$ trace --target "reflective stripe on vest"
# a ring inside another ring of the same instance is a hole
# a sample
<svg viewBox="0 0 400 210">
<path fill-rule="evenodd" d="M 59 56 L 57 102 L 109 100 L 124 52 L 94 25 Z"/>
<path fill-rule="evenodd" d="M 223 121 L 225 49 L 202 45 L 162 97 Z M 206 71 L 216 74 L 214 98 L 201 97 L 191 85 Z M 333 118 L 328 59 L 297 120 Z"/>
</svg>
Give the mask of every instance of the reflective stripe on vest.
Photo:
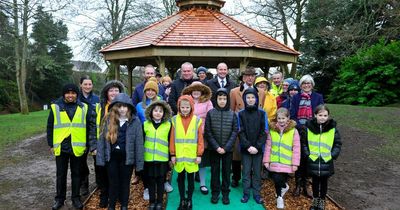
<svg viewBox="0 0 400 210">
<path fill-rule="evenodd" d="M 100 103 L 96 103 L 96 134 L 98 141 L 99 139 L 100 135 L 100 131 L 101 115 L 101 107 Z"/>
<path fill-rule="evenodd" d="M 326 132 L 319 134 L 315 134 L 308 129 L 307 133 L 308 139 L 308 144 L 310 152 L 310 153 L 309 157 L 314 161 L 316 161 L 318 157 L 322 157 L 322 159 L 326 162 L 330 161 L 332 159 L 331 154 L 331 152 L 334 140 L 335 128 L 333 128 Z"/>
<path fill-rule="evenodd" d="M 146 120 L 143 125 L 144 130 L 145 134 L 145 141 L 144 146 L 145 150 L 144 155 L 144 161 L 161 161 L 165 162 L 169 160 L 169 152 L 168 135 L 171 127 L 171 123 L 169 122 L 165 122 L 161 124 L 160 125 L 157 129 L 155 129 L 152 122 Z"/>
<path fill-rule="evenodd" d="M 272 130 L 270 130 L 270 133 L 272 141 L 271 150 L 271 154 L 270 158 L 271 162 L 283 164 L 288 165 L 292 165 L 292 158 L 293 150 L 292 152 L 294 133 L 295 129 L 292 129 L 287 132 L 282 134 Z"/>
<path fill-rule="evenodd" d="M 176 164 L 173 169 L 179 173 L 185 169 L 186 172 L 191 173 L 198 171 L 199 168 L 195 161 L 197 157 L 198 130 L 200 126 L 201 122 L 200 118 L 194 115 L 193 116 L 190 122 L 186 133 L 183 125 L 182 120 L 180 115 L 176 115 L 171 120 L 173 125 L 175 129 L 175 135 L 174 133 L 175 141 L 175 146 Z"/>
<path fill-rule="evenodd" d="M 71 144 L 73 152 L 76 157 L 82 156 L 86 148 L 86 118 L 88 107 L 85 103 L 83 107 L 77 106 L 75 113 L 71 122 L 66 111 L 64 110 L 60 111 L 60 107 L 56 104 L 52 104 L 51 107 L 54 117 L 53 142 L 53 146 L 55 155 L 59 156 L 61 152 L 61 142 L 69 136 L 71 136 Z"/>
</svg>

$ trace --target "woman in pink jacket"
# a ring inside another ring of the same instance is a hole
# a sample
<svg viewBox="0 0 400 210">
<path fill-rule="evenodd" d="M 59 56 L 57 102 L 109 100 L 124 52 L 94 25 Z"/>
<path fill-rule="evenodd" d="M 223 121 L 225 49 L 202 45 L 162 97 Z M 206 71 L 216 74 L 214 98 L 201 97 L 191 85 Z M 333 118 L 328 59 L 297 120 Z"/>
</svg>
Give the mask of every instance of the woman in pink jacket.
<svg viewBox="0 0 400 210">
<path fill-rule="evenodd" d="M 202 125 L 199 130 L 204 134 L 205 119 L 208 111 L 214 108 L 211 101 L 212 92 L 211 94 L 211 89 L 207 86 L 198 81 L 196 81 L 182 90 L 182 95 L 190 95 L 193 99 L 194 103 L 194 114 L 202 119 Z M 200 182 L 200 189 L 201 193 L 205 195 L 208 194 L 208 189 L 206 185 L 205 179 L 206 167 L 210 166 L 209 154 L 209 150 L 207 150 L 207 144 L 205 140 L 204 145 L 204 151 L 201 162 L 199 166 L 199 173 L 198 171 Z"/>
<path fill-rule="evenodd" d="M 287 184 L 288 174 L 296 171 L 300 163 L 300 139 L 299 134 L 296 128 L 296 122 L 290 119 L 289 111 L 285 108 L 278 108 L 276 115 L 276 120 L 272 121 L 269 126 L 270 130 L 267 139 L 263 160 L 264 166 L 272 173 L 270 173 L 275 185 L 277 200 L 277 209 L 284 209 L 284 203 L 283 196 L 289 189 L 289 185 Z"/>
</svg>

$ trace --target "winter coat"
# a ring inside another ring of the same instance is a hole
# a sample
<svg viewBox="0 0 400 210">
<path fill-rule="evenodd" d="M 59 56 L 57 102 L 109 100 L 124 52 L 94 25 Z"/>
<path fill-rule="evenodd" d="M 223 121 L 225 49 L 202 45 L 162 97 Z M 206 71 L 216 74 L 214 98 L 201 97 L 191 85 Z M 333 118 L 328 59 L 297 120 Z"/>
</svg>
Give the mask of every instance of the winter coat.
<svg viewBox="0 0 400 210">
<path fill-rule="evenodd" d="M 306 140 L 302 144 L 302 152 L 307 159 L 307 170 L 309 175 L 316 176 L 330 176 L 334 174 L 334 165 L 333 160 L 337 159 L 340 153 L 342 144 L 340 135 L 336 127 L 336 123 L 333 119 L 329 119 L 328 121 L 323 124 L 318 124 L 316 118 L 307 121 L 306 126 L 307 130 L 301 133 L 302 139 Z M 315 161 L 309 158 L 310 152 L 308 145 L 307 131 L 309 130 L 315 134 L 319 134 L 327 132 L 335 127 L 334 141 L 332 146 L 331 153 L 332 159 L 326 162 L 319 156 Z"/>
<path fill-rule="evenodd" d="M 122 103 L 126 104 L 131 108 L 132 112 L 132 116 L 131 120 L 126 123 L 128 123 L 126 133 L 126 158 L 125 165 L 133 165 L 136 169 L 137 172 L 143 170 L 144 160 L 144 148 L 143 135 L 142 124 L 136 115 L 136 110 L 132 103 L 131 99 L 125 94 L 118 94 L 114 99 L 110 105 L 109 109 L 117 103 Z M 109 120 L 107 119 L 104 126 L 98 142 L 96 159 L 97 165 L 101 166 L 105 166 L 106 162 L 110 162 L 111 150 L 111 144 L 106 138 L 108 124 Z"/>
<path fill-rule="evenodd" d="M 141 102 L 136 105 L 137 115 L 142 123 L 144 123 L 144 122 L 146 119 L 145 114 L 145 110 L 142 105 L 143 103 L 143 101 Z M 152 100 L 148 99 L 146 99 L 146 106 L 150 105 L 152 102 L 153 104 Z M 158 101 L 157 99 L 156 101 Z"/>
<path fill-rule="evenodd" d="M 142 82 L 137 85 L 136 86 L 134 92 L 132 94 L 132 102 L 135 106 L 140 102 L 142 101 L 144 93 L 144 90 L 145 82 Z M 163 99 L 166 98 L 165 94 L 165 90 L 163 85 L 159 84 L 158 85 L 158 90 L 159 88 L 158 95 L 161 96 Z"/>
<path fill-rule="evenodd" d="M 179 98 L 181 95 L 182 91 L 185 87 L 190 85 L 194 80 L 193 79 L 189 80 L 177 79 L 171 83 L 171 91 L 168 100 L 169 105 L 170 105 L 173 112 L 174 113 L 176 114 L 177 112 L 177 102 Z"/>
<path fill-rule="evenodd" d="M 298 130 L 301 126 L 297 118 L 297 115 L 300 103 L 301 97 L 301 92 L 299 92 L 299 93 L 293 96 L 292 98 L 290 110 L 290 117 L 291 119 L 296 121 L 297 125 Z M 311 94 L 311 102 L 312 112 L 314 113 L 316 107 L 321 104 L 324 104 L 323 97 L 322 95 L 313 91 Z"/>
<path fill-rule="evenodd" d="M 267 140 L 267 144 L 265 146 L 265 150 L 263 159 L 263 163 L 270 163 L 269 166 L 268 170 L 273 172 L 284 173 L 293 173 L 296 171 L 293 171 L 291 166 L 299 166 L 300 164 L 300 153 L 301 149 L 299 132 L 297 130 L 295 121 L 291 120 L 290 120 L 288 125 L 286 127 L 282 127 L 277 124 L 276 120 L 275 120 L 271 122 L 269 127 L 270 129 L 279 133 L 285 133 L 291 130 L 291 129 L 295 129 L 293 138 L 292 151 L 292 163 L 291 165 L 287 165 L 279 163 L 271 163 L 270 160 L 271 156 L 272 144 L 271 134 L 268 132 Z"/>
<path fill-rule="evenodd" d="M 251 93 L 256 96 L 256 104 L 251 106 L 245 103 L 245 109 L 241 110 L 238 114 L 239 122 L 239 130 L 240 148 L 242 153 L 250 154 L 247 149 L 252 146 L 258 150 L 258 154 L 262 152 L 262 150 L 267 138 L 266 132 L 264 131 L 268 130 L 268 124 L 266 115 L 265 111 L 259 109 L 257 89 L 253 88 L 248 88 L 243 94 L 243 101 L 245 101 L 246 95 Z"/>
<path fill-rule="evenodd" d="M 227 103 L 225 107 L 219 107 L 218 104 L 211 110 L 207 114 L 205 122 L 205 126 L 204 137 L 208 144 L 208 149 L 216 150 L 219 147 L 223 148 L 227 152 L 232 152 L 234 144 L 235 143 L 238 131 L 237 124 L 237 118 L 236 114 L 232 111 L 230 111 L 229 104 L 229 94 L 226 88 L 221 88 L 217 90 L 216 94 L 219 92 L 224 92 L 227 96 Z"/>
<path fill-rule="evenodd" d="M 265 91 L 265 98 L 264 102 L 263 109 L 267 114 L 268 118 L 268 122 L 271 122 L 274 118 L 275 120 L 276 115 L 277 107 L 276 99 L 272 94 L 267 91 L 266 93 Z"/>
<path fill-rule="evenodd" d="M 216 99 L 216 93 L 219 88 L 221 88 L 220 85 L 219 81 L 218 83 L 218 78 L 217 76 L 212 79 L 207 81 L 206 84 L 211 90 L 212 94 L 211 101 L 214 107 L 217 106 Z M 226 78 L 226 83 L 224 86 L 228 93 L 229 94 L 232 89 L 236 87 L 236 84 L 231 80 L 227 77 Z"/>
<path fill-rule="evenodd" d="M 96 134 L 96 115 L 93 109 L 88 109 L 86 117 L 86 130 L 87 136 L 86 141 L 86 147 L 89 148 L 89 151 L 93 151 L 96 150 L 96 143 L 97 139 Z M 60 107 L 60 111 L 65 110 L 71 120 L 75 113 L 77 106 L 83 107 L 85 105 L 77 99 L 77 103 L 66 103 L 63 97 L 61 97 L 55 101 L 54 100 L 54 104 L 56 104 Z M 51 108 L 50 111 L 47 123 L 47 138 L 48 146 L 52 148 L 53 146 L 54 121 L 54 114 Z M 71 139 L 71 135 L 62 141 L 61 146 L 61 151 L 73 154 L 72 150 Z"/>
</svg>

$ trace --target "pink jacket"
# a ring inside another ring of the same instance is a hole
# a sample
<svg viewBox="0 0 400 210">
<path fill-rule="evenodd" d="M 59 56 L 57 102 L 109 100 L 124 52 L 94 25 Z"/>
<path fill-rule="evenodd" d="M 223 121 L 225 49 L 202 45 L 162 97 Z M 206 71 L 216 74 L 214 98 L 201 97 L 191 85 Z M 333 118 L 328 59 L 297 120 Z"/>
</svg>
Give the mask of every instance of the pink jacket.
<svg viewBox="0 0 400 210">
<path fill-rule="evenodd" d="M 212 102 L 209 100 L 205 102 L 200 103 L 202 102 L 195 103 L 194 108 L 194 115 L 195 115 L 201 118 L 203 123 L 202 124 L 201 129 L 200 127 L 201 132 L 205 133 L 204 132 L 204 127 L 207 114 L 207 112 L 213 108 Z"/>
<path fill-rule="evenodd" d="M 281 131 L 286 132 L 294 128 L 295 130 L 293 141 L 292 150 L 293 151 L 292 156 L 292 166 L 299 166 L 300 164 L 300 137 L 298 132 L 296 128 L 295 129 L 296 124 L 294 120 L 290 120 L 289 124 L 285 127 L 280 126 L 274 121 L 270 123 L 270 130 L 274 130 L 280 133 Z M 270 163 L 271 151 L 271 142 L 272 142 L 270 133 L 268 131 L 267 142 L 265 146 L 265 150 L 263 160 L 263 164 L 265 163 L 269 163 L 269 167 L 267 169 L 272 172 L 287 173 L 293 173 L 296 171 L 290 166 L 278 163 Z"/>
</svg>

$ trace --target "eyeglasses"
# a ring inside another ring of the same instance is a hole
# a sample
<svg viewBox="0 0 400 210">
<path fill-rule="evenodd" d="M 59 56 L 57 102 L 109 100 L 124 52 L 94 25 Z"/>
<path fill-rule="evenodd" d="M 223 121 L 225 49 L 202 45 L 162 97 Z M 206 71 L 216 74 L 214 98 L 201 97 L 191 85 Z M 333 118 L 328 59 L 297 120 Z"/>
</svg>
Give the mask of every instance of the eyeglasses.
<svg viewBox="0 0 400 210">
<path fill-rule="evenodd" d="M 310 82 L 304 82 L 301 84 L 309 85 L 313 83 Z"/>
</svg>

